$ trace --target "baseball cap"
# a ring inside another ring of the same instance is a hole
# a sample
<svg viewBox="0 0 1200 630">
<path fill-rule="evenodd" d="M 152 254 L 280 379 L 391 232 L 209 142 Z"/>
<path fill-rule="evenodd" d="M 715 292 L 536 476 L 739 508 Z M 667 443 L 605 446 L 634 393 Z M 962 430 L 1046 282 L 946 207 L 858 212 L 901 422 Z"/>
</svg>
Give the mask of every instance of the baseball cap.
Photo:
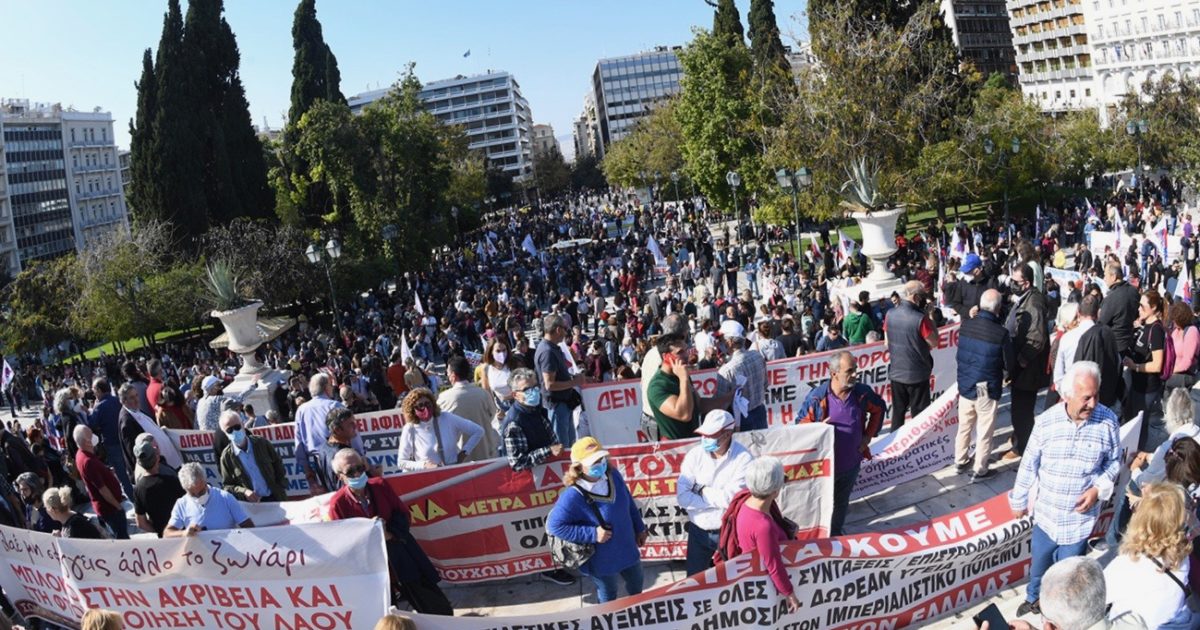
<svg viewBox="0 0 1200 630">
<path fill-rule="evenodd" d="M 727 337 L 744 338 L 745 336 L 744 328 L 738 321 L 730 319 L 722 322 L 719 328 L 719 332 L 722 337 Z"/>
<path fill-rule="evenodd" d="M 706 436 L 713 436 L 728 428 L 733 428 L 735 425 L 735 419 L 733 415 L 722 409 L 715 409 L 706 414 L 702 423 L 695 431 L 698 435 Z"/>
<path fill-rule="evenodd" d="M 574 463 L 580 463 L 585 466 L 589 466 L 599 460 L 609 455 L 608 451 L 604 450 L 599 441 L 596 438 L 588 436 L 580 439 L 575 442 L 571 449 L 571 461 Z"/>
<path fill-rule="evenodd" d="M 960 268 L 961 272 L 965 274 L 971 273 L 981 266 L 981 259 L 976 253 L 969 253 L 965 258 L 963 263 Z"/>
<path fill-rule="evenodd" d="M 152 441 L 147 440 L 136 443 L 133 449 L 134 456 L 139 464 L 144 468 L 150 469 L 158 460 L 159 455 Z"/>
<path fill-rule="evenodd" d="M 223 381 L 221 379 L 212 375 L 208 375 L 202 382 L 202 391 L 207 392 L 215 386 L 221 383 Z"/>
</svg>

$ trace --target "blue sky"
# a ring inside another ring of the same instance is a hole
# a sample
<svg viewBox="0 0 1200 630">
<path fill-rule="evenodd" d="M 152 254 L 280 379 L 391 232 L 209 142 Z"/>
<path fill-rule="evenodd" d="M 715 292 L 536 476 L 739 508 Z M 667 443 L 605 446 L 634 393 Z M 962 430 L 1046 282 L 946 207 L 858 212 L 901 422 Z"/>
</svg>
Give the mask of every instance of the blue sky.
<svg viewBox="0 0 1200 630">
<path fill-rule="evenodd" d="M 318 0 L 317 9 L 326 39 L 337 57 L 342 75 L 342 90 L 347 96 L 393 83 L 409 60 L 416 63 L 416 73 L 423 82 L 495 69 L 513 72 L 531 106 L 535 122 L 552 124 L 567 153 L 573 120 L 579 113 L 597 59 L 629 54 L 660 45 L 686 44 L 694 26 L 711 27 L 712 9 L 701 0 Z M 0 97 L 17 97 L 39 102 L 60 102 L 86 111 L 98 106 L 113 113 L 118 145 L 128 147 L 128 121 L 134 115 L 142 49 L 157 47 L 167 0 L 43 2 L 0 0 L 0 23 L 4 23 L 4 51 L 0 57 Z M 291 28 L 295 0 L 226 0 L 226 18 L 236 34 L 241 56 L 241 72 L 255 125 L 281 126 L 289 104 L 292 59 Z M 807 35 L 802 14 L 806 0 L 776 0 L 775 9 L 786 46 Z M 744 25 L 750 0 L 737 0 Z"/>
</svg>

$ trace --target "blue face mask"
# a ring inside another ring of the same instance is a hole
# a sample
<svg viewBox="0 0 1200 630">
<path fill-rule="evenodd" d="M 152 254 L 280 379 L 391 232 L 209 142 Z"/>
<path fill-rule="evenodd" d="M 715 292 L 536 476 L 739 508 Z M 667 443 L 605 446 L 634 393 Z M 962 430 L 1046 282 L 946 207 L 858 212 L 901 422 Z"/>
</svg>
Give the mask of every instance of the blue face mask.
<svg viewBox="0 0 1200 630">
<path fill-rule="evenodd" d="M 710 437 L 701 437 L 700 444 L 703 450 L 709 453 L 716 452 L 719 448 L 719 442 L 716 438 Z"/>
<path fill-rule="evenodd" d="M 591 466 L 588 470 L 588 477 L 599 478 L 604 477 L 607 471 L 607 460 L 601 460 Z"/>
<path fill-rule="evenodd" d="M 539 388 L 535 387 L 532 387 L 524 391 L 525 403 L 526 406 L 535 407 L 541 404 L 541 393 Z"/>
<path fill-rule="evenodd" d="M 240 447 L 245 444 L 246 436 L 245 430 L 240 429 L 230 432 L 229 436 L 232 442 Z"/>
<path fill-rule="evenodd" d="M 354 490 L 360 490 L 367 486 L 368 479 L 368 475 L 364 472 L 357 477 L 351 477 L 347 479 L 347 485 Z"/>
</svg>

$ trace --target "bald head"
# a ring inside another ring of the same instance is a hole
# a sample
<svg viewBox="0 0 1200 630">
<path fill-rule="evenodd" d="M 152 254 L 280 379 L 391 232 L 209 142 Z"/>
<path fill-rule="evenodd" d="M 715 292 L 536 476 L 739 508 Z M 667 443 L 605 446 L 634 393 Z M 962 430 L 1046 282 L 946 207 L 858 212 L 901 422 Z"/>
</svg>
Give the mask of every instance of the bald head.
<svg viewBox="0 0 1200 630">
<path fill-rule="evenodd" d="M 89 453 L 93 452 L 93 432 L 87 425 L 79 424 L 74 429 L 72 435 L 79 449 Z"/>
<path fill-rule="evenodd" d="M 924 291 L 924 286 L 919 280 L 912 280 L 905 283 L 902 287 L 900 293 L 900 298 L 910 301 L 915 301 Z"/>
<path fill-rule="evenodd" d="M 981 295 L 980 302 L 980 309 L 987 312 L 998 315 L 1002 302 L 1002 296 L 998 290 L 994 289 L 988 289 Z"/>
</svg>

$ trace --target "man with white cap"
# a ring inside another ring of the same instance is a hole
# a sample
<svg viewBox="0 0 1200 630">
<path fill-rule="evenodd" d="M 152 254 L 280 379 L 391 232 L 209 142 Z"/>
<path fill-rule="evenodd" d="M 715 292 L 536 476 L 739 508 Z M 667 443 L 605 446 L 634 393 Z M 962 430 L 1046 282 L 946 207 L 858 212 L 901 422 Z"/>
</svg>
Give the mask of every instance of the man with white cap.
<svg viewBox="0 0 1200 630">
<path fill-rule="evenodd" d="M 204 378 L 201 385 L 204 396 L 197 404 L 196 413 L 196 418 L 199 429 L 206 431 L 219 431 L 219 418 L 223 408 L 223 404 L 226 398 L 223 393 L 223 382 L 221 378 L 210 374 Z"/>
<path fill-rule="evenodd" d="M 740 322 L 730 319 L 721 323 L 719 333 L 730 349 L 731 355 L 727 363 L 719 369 L 719 374 L 735 387 L 733 408 L 735 417 L 738 421 L 738 430 L 747 431 L 767 428 L 767 419 L 765 401 L 766 377 L 765 378 L 766 361 L 762 354 L 748 350 L 744 327 Z"/>
<path fill-rule="evenodd" d="M 686 569 L 688 576 L 703 571 L 711 566 L 711 559 L 718 545 L 722 516 L 734 495 L 745 486 L 745 469 L 754 458 L 743 445 L 733 440 L 736 423 L 734 417 L 726 410 L 709 411 L 696 433 L 701 436 L 700 443 L 688 451 L 682 463 L 680 474 L 676 484 L 677 502 L 688 512 Z"/>
</svg>

